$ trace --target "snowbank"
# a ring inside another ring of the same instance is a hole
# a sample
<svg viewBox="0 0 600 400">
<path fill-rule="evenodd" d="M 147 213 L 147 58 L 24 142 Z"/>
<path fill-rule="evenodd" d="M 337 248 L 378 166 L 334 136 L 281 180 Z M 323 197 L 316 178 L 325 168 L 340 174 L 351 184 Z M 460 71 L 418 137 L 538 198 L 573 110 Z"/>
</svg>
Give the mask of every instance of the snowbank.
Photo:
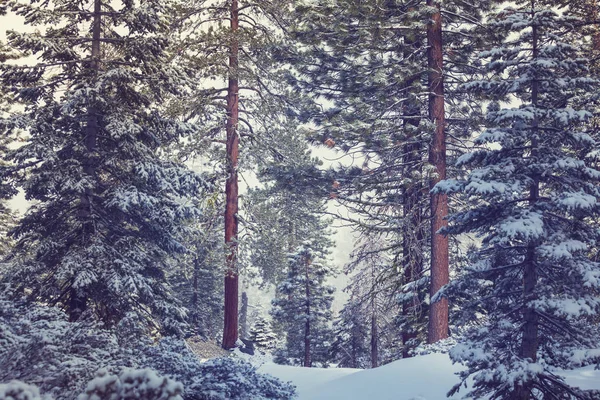
<svg viewBox="0 0 600 400">
<path fill-rule="evenodd" d="M 291 381 L 297 388 L 299 400 L 442 400 L 447 399 L 446 394 L 458 381 L 456 374 L 462 367 L 458 365 L 453 365 L 446 354 L 430 354 L 397 361 L 375 369 L 365 370 L 332 368 L 328 369 L 293 367 L 266 363 L 259 368 L 260 372 L 267 373 L 286 381 Z M 568 371 L 563 374 L 567 379 L 568 383 L 586 389 L 600 389 L 600 372 L 589 367 Z M 460 399 L 468 392 L 464 388 L 451 399 Z"/>
</svg>

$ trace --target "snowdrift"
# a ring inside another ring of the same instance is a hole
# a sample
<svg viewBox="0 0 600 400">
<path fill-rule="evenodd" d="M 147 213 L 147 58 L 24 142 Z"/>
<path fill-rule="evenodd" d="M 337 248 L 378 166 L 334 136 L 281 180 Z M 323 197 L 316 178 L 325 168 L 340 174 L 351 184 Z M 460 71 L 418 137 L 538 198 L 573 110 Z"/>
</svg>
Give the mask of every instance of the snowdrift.
<svg viewBox="0 0 600 400">
<path fill-rule="evenodd" d="M 260 372 L 267 373 L 296 385 L 300 400 L 447 400 L 446 393 L 459 381 L 455 373 L 461 370 L 461 366 L 452 363 L 446 354 L 430 354 L 394 362 L 378 368 L 368 370 L 331 368 L 327 369 L 283 366 L 270 363 L 263 364 L 260 368 Z M 569 383 L 584 389 L 600 389 L 600 372 L 592 367 L 588 367 L 562 373 Z M 463 388 L 451 399 L 460 399 L 467 393 L 467 389 Z"/>
</svg>

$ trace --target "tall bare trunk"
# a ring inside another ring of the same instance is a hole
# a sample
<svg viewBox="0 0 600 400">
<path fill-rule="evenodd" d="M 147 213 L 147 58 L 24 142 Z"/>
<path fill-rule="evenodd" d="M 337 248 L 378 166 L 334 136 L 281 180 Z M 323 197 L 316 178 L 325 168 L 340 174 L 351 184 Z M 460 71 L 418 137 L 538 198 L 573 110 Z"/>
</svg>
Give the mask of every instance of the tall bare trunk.
<svg viewBox="0 0 600 400">
<path fill-rule="evenodd" d="M 241 298 L 240 322 L 240 336 L 244 339 L 248 339 L 248 327 L 247 323 L 248 309 L 248 299 L 247 292 L 243 290 Z"/>
<path fill-rule="evenodd" d="M 230 12 L 231 16 L 230 25 L 232 36 L 230 47 L 228 88 L 227 97 L 227 122 L 226 126 L 227 140 L 226 150 L 227 157 L 226 203 L 225 218 L 225 241 L 227 249 L 226 262 L 226 271 L 224 293 L 224 313 L 223 348 L 228 349 L 234 348 L 238 338 L 238 289 L 237 250 L 238 222 L 237 216 L 238 210 L 238 163 L 239 147 L 238 124 L 238 102 L 239 98 L 238 69 L 238 61 L 239 43 L 236 35 L 238 30 L 238 0 L 232 0 Z"/>
<path fill-rule="evenodd" d="M 378 337 L 377 314 L 376 303 L 374 294 L 372 294 L 371 303 L 371 363 L 371 367 L 374 368 L 378 367 Z"/>
<path fill-rule="evenodd" d="M 190 301 L 191 301 L 191 310 L 190 321 L 193 327 L 200 332 L 199 327 L 200 322 L 199 308 L 200 304 L 201 288 L 200 275 L 201 269 L 205 262 L 207 254 L 207 252 L 203 247 L 199 252 L 194 258 L 194 267 L 192 281 L 192 293 Z M 202 334 L 206 334 L 203 331 Z"/>
<path fill-rule="evenodd" d="M 310 289 L 310 277 L 309 270 L 311 261 L 308 257 L 304 260 L 305 264 L 305 284 L 306 306 L 306 316 L 305 329 L 304 340 L 305 344 L 304 349 L 304 367 L 312 367 L 311 350 L 311 329 L 310 318 L 311 314 Z"/>
<path fill-rule="evenodd" d="M 84 143 L 86 149 L 86 153 L 83 169 L 84 173 L 90 177 L 95 177 L 96 173 L 95 158 L 94 152 L 96 152 L 99 127 L 99 118 L 98 111 L 93 104 L 88 107 Z M 92 75 L 97 75 L 100 68 L 100 62 L 101 50 L 100 46 L 101 38 L 101 0 L 95 0 L 93 13 L 92 28 L 91 60 L 88 67 Z M 88 245 L 88 242 L 95 233 L 95 225 L 93 219 L 93 198 L 94 194 L 92 189 L 86 189 L 84 193 L 80 196 L 80 202 L 79 215 L 82 221 L 83 229 L 82 235 L 83 245 Z M 87 307 L 87 297 L 81 293 L 77 288 L 71 288 L 68 307 L 69 321 L 77 321 Z"/>
<path fill-rule="evenodd" d="M 538 339 L 538 315 L 534 308 L 528 304 L 536 299 L 537 269 L 535 251 L 535 242 L 529 241 L 526 256 L 524 262 L 523 291 L 523 300 L 525 304 L 523 312 L 523 320 L 524 320 L 522 341 L 520 352 L 520 357 L 524 359 L 529 359 L 533 362 L 537 361 Z M 530 197 L 529 202 L 530 207 L 535 205 L 539 198 L 539 178 L 535 175 L 529 190 Z M 533 160 L 537 159 L 538 151 L 537 149 L 538 145 L 537 132 L 538 122 L 537 117 L 534 117 L 532 124 L 532 145 L 531 155 Z M 524 384 L 517 389 L 516 400 L 527 400 L 531 398 L 531 392 L 532 388 L 531 384 Z M 533 61 L 537 59 L 539 55 L 537 25 L 532 25 L 532 53 Z M 534 75 L 532 83 L 532 98 L 531 100 L 533 108 L 537 108 L 538 104 L 539 88 L 539 82 Z M 531 0 L 531 17 L 535 19 L 535 0 Z"/>
<path fill-rule="evenodd" d="M 407 189 L 404 195 L 403 206 L 403 215 L 405 223 L 403 230 L 403 253 L 404 275 L 403 279 L 405 284 L 417 281 L 423 275 L 423 250 L 422 246 L 424 234 L 421 217 L 422 216 L 421 203 L 423 192 L 423 188 L 421 182 L 415 181 L 410 188 Z M 409 357 L 409 349 L 408 342 L 417 336 L 414 327 L 408 321 L 412 318 L 417 319 L 421 304 L 421 300 L 419 296 L 418 288 L 414 288 L 410 301 L 405 301 L 402 305 L 402 313 L 405 320 L 405 325 L 402 331 L 403 351 L 403 358 Z M 404 146 L 404 161 L 408 169 L 419 168 L 421 163 L 420 154 L 420 143 L 410 143 Z"/>
<path fill-rule="evenodd" d="M 423 185 L 420 177 L 422 169 L 422 145 L 419 137 L 408 136 L 403 147 L 403 162 L 404 174 L 412 177 L 410 186 L 405 189 L 403 200 L 403 218 L 404 222 L 402 236 L 402 244 L 404 275 L 403 279 L 404 285 L 417 280 L 423 275 L 423 248 L 424 228 L 422 222 L 422 211 Z M 410 340 L 416 338 L 416 333 L 412 325 L 408 321 L 419 313 L 421 302 L 418 291 L 416 289 L 411 300 L 402 304 L 402 314 L 406 322 L 402 331 L 403 353 L 403 358 L 408 358 L 410 349 L 407 345 Z M 405 133 L 411 128 L 416 129 L 420 123 L 420 109 L 414 98 L 412 101 L 412 87 L 420 77 L 415 77 L 405 83 L 406 96 L 410 99 L 404 103 L 403 115 L 407 116 L 404 121 Z M 421 46 L 420 42 L 405 38 L 405 42 L 412 45 L 411 50 L 405 52 L 406 57 Z M 414 178 L 415 174 L 419 177 Z"/>
<path fill-rule="evenodd" d="M 444 103 L 443 59 L 442 44 L 442 22 L 440 4 L 433 0 L 427 0 L 427 6 L 436 7 L 437 11 L 432 16 L 432 22 L 427 26 L 429 80 L 429 117 L 435 124 L 435 129 L 429 152 L 429 162 L 435 167 L 436 177 L 431 180 L 431 187 L 446 178 L 445 112 Z M 447 236 L 436 233 L 442 228 L 447 226 L 448 204 L 447 195 L 442 193 L 431 194 L 431 278 L 430 295 L 432 296 L 449 281 L 449 261 L 448 240 Z M 428 343 L 433 343 L 448 337 L 448 302 L 445 298 L 430 305 L 428 336 Z"/>
</svg>

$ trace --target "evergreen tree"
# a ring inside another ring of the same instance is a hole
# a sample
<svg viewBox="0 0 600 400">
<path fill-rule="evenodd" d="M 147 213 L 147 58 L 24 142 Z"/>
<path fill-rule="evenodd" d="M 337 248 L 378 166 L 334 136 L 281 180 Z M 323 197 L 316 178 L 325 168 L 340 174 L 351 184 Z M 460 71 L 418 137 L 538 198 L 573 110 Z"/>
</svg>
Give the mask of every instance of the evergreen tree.
<svg viewBox="0 0 600 400">
<path fill-rule="evenodd" d="M 0 263 L 6 257 L 13 245 L 13 241 L 9 236 L 10 230 L 15 226 L 16 220 L 16 216 L 9 207 L 6 200 L 9 199 L 16 194 L 14 183 L 4 179 L 0 183 Z M 15 138 L 4 134 L 0 139 L 0 175 L 10 166 L 6 161 L 6 154 L 8 150 L 8 146 Z M 10 110 L 11 105 L 9 99 L 6 87 L 0 85 L 0 117 Z M 11 59 L 17 58 L 16 54 L 9 50 L 1 40 L 0 43 L 0 65 Z M 0 8 L 0 16 L 4 14 L 4 10 Z M 0 268 L 0 276 L 4 272 Z"/>
<path fill-rule="evenodd" d="M 10 230 L 16 225 L 16 218 L 14 214 L 5 203 L 6 202 L 0 200 L 0 265 L 2 265 L 3 260 L 9 253 L 13 246 L 14 242 L 9 235 Z M 3 269 L 4 268 L 0 267 L 0 277 L 3 273 Z"/>
<path fill-rule="evenodd" d="M 240 241 L 239 200 L 238 175 L 247 167 L 243 162 L 252 157 L 248 148 L 259 142 L 266 143 L 270 138 L 287 133 L 280 126 L 294 116 L 291 90 L 283 85 L 284 81 L 281 77 L 285 67 L 279 61 L 279 48 L 285 39 L 286 15 L 289 5 L 267 0 L 249 2 L 241 1 L 215 1 L 197 0 L 184 4 L 180 9 L 181 20 L 180 31 L 183 38 L 178 49 L 185 63 L 194 69 L 197 85 L 194 92 L 182 102 L 187 117 L 198 121 L 204 126 L 195 141 L 214 144 L 225 145 L 221 168 L 225 178 L 225 218 L 224 230 L 228 251 L 225 256 L 225 302 L 223 348 L 234 348 L 238 333 L 238 291 L 240 267 L 238 245 Z"/>
<path fill-rule="evenodd" d="M 522 400 L 543 398 L 574 399 L 593 398 L 578 389 L 570 387 L 554 370 L 597 362 L 598 337 L 596 328 L 590 322 L 600 311 L 598 293 L 600 266 L 594 256 L 598 239 L 597 218 L 599 206 L 598 134 L 587 125 L 593 114 L 580 106 L 586 103 L 593 107 L 593 92 L 599 81 L 588 78 L 588 61 L 577 45 L 578 22 L 568 4 L 558 9 L 553 1 L 530 0 L 518 2 L 488 17 L 487 30 L 496 34 L 496 45 L 481 54 L 490 76 L 466 85 L 465 90 L 479 90 L 490 101 L 486 118 L 487 129 L 477 139 L 478 148 L 459 159 L 459 164 L 474 168 L 464 180 L 445 181 L 435 189 L 468 196 L 471 208 L 451 216 L 450 233 L 473 232 L 482 236 L 482 244 L 476 259 L 445 292 L 469 296 L 463 307 L 462 324 L 469 327 L 462 342 L 451 351 L 452 358 L 469 366 L 461 378 L 473 377 L 472 396 Z"/>
<path fill-rule="evenodd" d="M 352 254 L 352 261 L 345 267 L 344 271 L 350 278 L 350 282 L 344 290 L 350 294 L 350 299 L 345 307 L 347 312 L 341 312 L 338 332 L 344 335 L 344 320 L 349 318 L 348 325 L 351 329 L 355 325 L 364 326 L 367 332 L 368 364 L 373 368 L 404 356 L 415 344 L 405 336 L 413 326 L 407 319 L 414 313 L 416 320 L 427 310 L 413 307 L 410 313 L 403 313 L 404 304 L 414 304 L 418 299 L 420 286 L 418 282 L 414 286 L 405 285 L 392 257 L 380 249 L 388 247 L 388 242 L 371 238 L 361 238 Z M 421 326 L 421 330 L 410 337 L 423 340 L 425 328 L 417 322 L 414 327 Z M 399 293 L 398 285 L 402 287 L 403 292 Z M 390 271 L 396 271 L 396 276 L 390 274 Z"/>
<path fill-rule="evenodd" d="M 161 104 L 168 96 L 186 91 L 188 74 L 170 63 L 168 36 L 173 3 L 153 0 L 142 3 L 68 0 L 37 3 L 10 3 L 9 11 L 24 18 L 27 25 L 39 27 L 34 33 L 7 32 L 9 49 L 37 56 L 36 63 L 1 65 L 1 85 L 11 88 L 11 100 L 25 104 L 21 110 L 12 112 L 0 121 L 2 135 L 25 130 L 29 136 L 26 144 L 8 152 L 10 167 L 3 170 L 2 179 L 15 182 L 24 189 L 27 199 L 36 200 L 16 230 L 17 249 L 25 258 L 9 275 L 15 292 L 29 294 L 29 299 L 62 306 L 75 321 L 87 310 L 111 325 L 132 310 L 165 329 L 174 329 L 185 313 L 174 299 L 165 278 L 168 256 L 185 251 L 180 238 L 186 229 L 182 222 L 199 214 L 197 208 L 181 200 L 199 193 L 203 180 L 180 164 L 159 158 L 159 147 L 191 133 L 193 127 L 165 116 Z"/>
<path fill-rule="evenodd" d="M 459 1 L 371 1 L 338 0 L 299 2 L 296 33 L 303 46 L 297 74 L 291 79 L 294 84 L 318 98 L 327 99 L 322 112 L 304 114 L 320 128 L 314 138 L 347 153 L 360 156 L 361 165 L 338 171 L 336 199 L 358 216 L 352 221 L 363 236 L 378 236 L 390 245 L 381 250 L 391 254 L 396 260 L 388 274 L 394 282 L 400 274 L 404 285 L 408 285 L 417 296 L 406 300 L 402 310 L 405 343 L 423 340 L 413 335 L 429 322 L 427 313 L 421 312 L 428 296 L 436 292 L 448 277 L 448 241 L 438 231 L 444 223 L 448 205 L 442 193 L 432 193 L 428 202 L 427 188 L 445 176 L 445 158 L 461 151 L 460 138 L 468 135 L 472 114 L 478 111 L 479 106 L 471 101 L 470 93 L 458 89 L 457 85 L 476 70 L 476 65 L 470 62 L 477 39 L 469 30 L 477 26 L 490 1 L 471 3 Z M 429 328 L 431 342 L 447 336 L 447 305 L 442 298 L 431 311 L 435 317 Z"/>
<path fill-rule="evenodd" d="M 369 328 L 361 309 L 360 303 L 355 300 L 351 299 L 344 306 L 334 324 L 333 331 L 335 338 L 332 344 L 331 350 L 334 361 L 342 368 L 368 368 L 372 365 L 371 360 L 371 355 L 368 343 L 369 341 Z"/>
<path fill-rule="evenodd" d="M 259 316 L 250 330 L 249 338 L 253 343 L 255 348 L 265 353 L 269 353 L 275 349 L 277 341 L 277 337 L 273 331 L 271 327 L 271 323 L 265 317 Z"/>
<path fill-rule="evenodd" d="M 169 280 L 176 296 L 187 309 L 187 320 L 190 326 L 190 333 L 197 334 L 207 340 L 215 340 L 222 331 L 223 307 L 223 290 L 222 279 L 223 275 L 222 260 L 223 255 L 222 238 L 222 217 L 219 212 L 221 210 L 220 205 L 213 202 L 214 197 L 206 196 L 209 200 L 199 206 L 203 211 L 203 215 L 191 223 L 193 234 L 184 241 L 188 250 L 184 257 L 180 258 L 169 274 Z"/>
<path fill-rule="evenodd" d="M 327 249 L 329 244 L 322 235 L 318 236 L 313 233 L 313 238 L 308 239 L 299 247 L 295 253 L 290 253 L 289 258 L 287 278 L 277 287 L 277 295 L 273 302 L 272 314 L 275 322 L 281 329 L 285 335 L 285 345 L 278 353 L 277 361 L 282 362 L 290 360 L 295 364 L 310 368 L 314 362 L 327 363 L 328 359 L 328 353 L 327 349 L 330 343 L 328 322 L 331 317 L 331 305 L 333 297 L 334 288 L 325 284 L 325 280 L 332 274 L 332 270 L 324 263 Z"/>
</svg>

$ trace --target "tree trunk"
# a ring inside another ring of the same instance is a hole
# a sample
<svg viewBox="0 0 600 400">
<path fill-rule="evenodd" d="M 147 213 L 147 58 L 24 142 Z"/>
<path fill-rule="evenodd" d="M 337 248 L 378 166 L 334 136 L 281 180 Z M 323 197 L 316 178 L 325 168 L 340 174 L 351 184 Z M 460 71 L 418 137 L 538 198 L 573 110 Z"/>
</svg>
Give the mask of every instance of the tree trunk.
<svg viewBox="0 0 600 400">
<path fill-rule="evenodd" d="M 427 26 L 429 81 L 429 117 L 435 124 L 435 129 L 429 152 L 429 161 L 435 168 L 436 176 L 432 179 L 430 184 L 431 188 L 446 177 L 445 113 L 444 103 L 443 61 L 442 42 L 442 24 L 440 4 L 433 0 L 427 0 L 427 6 L 436 7 L 437 11 L 432 16 L 432 22 Z M 431 193 L 431 277 L 430 296 L 435 295 L 441 287 L 449 282 L 449 262 L 448 237 L 437 233 L 441 228 L 447 226 L 448 204 L 447 194 L 442 193 Z M 428 336 L 428 342 L 433 343 L 448 337 L 448 302 L 446 298 L 430 304 Z"/>
<path fill-rule="evenodd" d="M 240 335 L 242 339 L 248 339 L 247 323 L 248 305 L 248 297 L 246 291 L 243 291 L 242 294 L 241 299 L 240 322 Z"/>
<path fill-rule="evenodd" d="M 197 329 L 198 319 L 198 312 L 197 314 L 199 303 L 199 271 L 200 263 L 197 255 L 194 259 L 194 268 L 192 285 L 191 308 L 191 314 L 190 321 L 193 327 Z"/>
<path fill-rule="evenodd" d="M 310 292 L 310 278 L 309 274 L 310 260 L 306 257 L 305 264 L 305 284 L 306 306 L 306 320 L 305 324 L 304 345 L 304 367 L 312 367 L 311 352 L 311 330 L 310 317 L 311 313 Z"/>
<path fill-rule="evenodd" d="M 83 167 L 84 174 L 90 177 L 94 180 L 96 174 L 95 157 L 99 127 L 99 117 L 97 109 L 92 104 L 88 106 L 84 143 L 86 151 L 86 155 Z M 96 228 L 93 219 L 93 198 L 94 194 L 92 189 L 87 189 L 80 197 L 79 215 L 81 219 L 83 230 L 81 238 L 84 246 L 89 245 L 89 240 L 95 233 Z M 89 64 L 90 73 L 95 76 L 100 68 L 100 62 L 101 50 L 100 46 L 101 36 L 101 0 L 94 0 L 94 6 L 92 28 L 91 61 Z M 70 321 L 77 321 L 87 307 L 87 296 L 81 292 L 78 288 L 71 287 L 67 311 Z"/>
<path fill-rule="evenodd" d="M 524 303 L 523 318 L 524 322 L 523 327 L 523 333 L 520 353 L 520 357 L 524 359 L 528 359 L 532 362 L 537 362 L 538 338 L 538 315 L 534 308 L 528 304 L 536 299 L 537 271 L 535 252 L 536 245 L 534 241 L 529 241 L 526 256 L 524 263 L 523 290 L 523 299 Z M 534 207 L 539 198 L 539 177 L 533 176 L 533 181 L 529 190 L 530 197 L 529 202 L 530 207 Z M 535 116 L 532 122 L 532 144 L 531 157 L 534 162 L 538 155 L 538 149 L 537 131 L 538 121 Z M 526 383 L 517 388 L 516 400 L 527 400 L 531 398 L 532 384 Z M 539 54 L 537 25 L 532 25 L 532 56 L 533 60 L 537 60 Z M 537 109 L 539 92 L 539 83 L 534 75 L 532 83 L 532 107 Z M 535 19 L 535 0 L 531 0 L 531 17 Z"/>
<path fill-rule="evenodd" d="M 371 300 L 371 361 L 371 367 L 374 368 L 378 367 L 378 333 L 377 320 L 376 307 L 375 296 L 373 293 Z"/>
<path fill-rule="evenodd" d="M 422 202 L 424 186 L 421 181 L 422 161 L 422 145 L 419 137 L 408 136 L 403 147 L 403 168 L 405 177 L 411 177 L 412 183 L 404 190 L 403 203 L 403 218 L 404 222 L 402 236 L 402 244 L 404 277 L 404 285 L 420 279 L 423 273 L 423 241 L 424 235 L 422 221 Z M 405 87 L 407 99 L 404 103 L 403 110 L 403 115 L 407 116 L 404 121 L 405 133 L 411 127 L 416 129 L 420 123 L 420 107 L 412 97 L 411 88 L 420 77 L 414 77 L 406 82 Z M 402 313 L 404 320 L 408 321 L 410 316 L 417 317 L 422 301 L 416 289 L 410 303 L 402 303 Z M 402 331 L 403 353 L 403 358 L 409 357 L 410 348 L 406 345 L 410 340 L 416 338 L 416 333 L 412 325 L 406 322 Z M 405 57 L 421 46 L 420 42 L 405 38 L 405 44 L 411 45 L 411 49 L 405 52 Z M 417 171 L 418 179 L 411 176 Z"/>
<path fill-rule="evenodd" d="M 205 329 L 199 330 L 201 321 L 199 311 L 201 293 L 200 282 L 200 275 L 201 269 L 205 262 L 208 252 L 202 247 L 198 254 L 194 258 L 194 266 L 192 284 L 191 307 L 190 305 L 191 310 L 190 321 L 195 330 L 204 336 L 206 333 Z M 201 327 L 206 329 L 206 326 Z"/>
<path fill-rule="evenodd" d="M 238 338 L 238 274 L 236 258 L 237 252 L 238 221 L 237 217 L 238 209 L 238 163 L 239 147 L 238 124 L 238 102 L 239 98 L 238 71 L 238 60 L 239 44 L 236 36 L 238 28 L 238 0 L 232 0 L 230 12 L 232 17 L 230 22 L 232 37 L 230 47 L 228 88 L 227 97 L 227 122 L 226 126 L 227 142 L 226 148 L 227 158 L 226 200 L 225 221 L 225 241 L 227 249 L 226 262 L 226 271 L 224 293 L 224 313 L 223 348 L 228 349 L 234 348 Z"/>
<path fill-rule="evenodd" d="M 421 217 L 422 216 L 421 205 L 423 187 L 420 182 L 416 181 L 410 187 L 405 190 L 403 202 L 403 213 L 404 221 L 409 221 L 409 223 L 404 225 L 403 236 L 404 284 L 414 282 L 421 278 L 423 271 L 423 251 L 422 244 L 424 235 Z M 421 304 L 418 288 L 415 288 L 411 299 L 409 303 L 405 301 L 402 305 L 402 313 L 405 321 L 405 326 L 402 331 L 403 351 L 403 358 L 409 357 L 409 348 L 406 344 L 417 336 L 413 324 L 408 323 L 411 316 L 416 320 Z M 408 168 L 420 168 L 421 161 L 420 156 L 421 147 L 417 140 L 404 146 L 404 162 Z"/>
</svg>

